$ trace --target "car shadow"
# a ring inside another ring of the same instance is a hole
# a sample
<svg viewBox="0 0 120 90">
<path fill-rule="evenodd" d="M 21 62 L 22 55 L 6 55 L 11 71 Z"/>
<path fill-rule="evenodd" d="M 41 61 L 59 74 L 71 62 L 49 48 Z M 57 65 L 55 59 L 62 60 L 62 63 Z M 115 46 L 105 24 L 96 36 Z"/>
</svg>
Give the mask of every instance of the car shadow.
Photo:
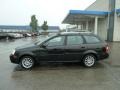
<svg viewBox="0 0 120 90">
<path fill-rule="evenodd" d="M 47 70 L 71 70 L 84 69 L 97 69 L 106 68 L 105 65 L 104 66 L 101 62 L 97 62 L 94 66 L 89 68 L 85 67 L 80 63 L 43 63 L 35 65 L 32 69 L 25 69 L 23 68 L 19 65 L 16 66 L 13 71 L 15 72 L 18 71 L 27 71 L 25 70 L 29 71 L 27 70 L 32 71 L 30 70 L 34 71 Z"/>
</svg>

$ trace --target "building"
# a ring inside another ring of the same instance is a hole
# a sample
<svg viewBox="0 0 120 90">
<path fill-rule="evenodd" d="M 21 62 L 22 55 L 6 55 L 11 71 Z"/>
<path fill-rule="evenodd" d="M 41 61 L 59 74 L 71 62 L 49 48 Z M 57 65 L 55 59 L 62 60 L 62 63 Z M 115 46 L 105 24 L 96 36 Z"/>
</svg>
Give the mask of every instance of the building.
<svg viewBox="0 0 120 90">
<path fill-rule="evenodd" d="M 45 31 L 40 28 L 39 27 L 39 32 L 42 33 L 42 32 L 55 33 L 59 33 L 60 29 L 59 26 L 50 26 L 49 25 L 48 30 Z"/>
<path fill-rule="evenodd" d="M 13 32 L 18 33 L 30 33 L 31 31 L 31 27 L 29 26 L 10 26 L 4 25 L 0 25 L 0 32 L 4 32 L 11 33 Z M 60 29 L 59 26 L 49 26 L 47 31 L 45 32 L 52 33 L 58 33 Z M 43 32 L 43 31 L 39 26 L 38 28 L 39 32 Z"/>
<path fill-rule="evenodd" d="M 98 35 L 105 40 L 110 41 L 120 41 L 120 34 L 119 36 L 120 32 L 120 0 L 96 0 L 95 2 L 84 10 L 70 10 L 68 14 L 64 20 L 63 21 L 64 24 L 76 25 L 76 27 L 82 30 L 87 30 L 92 32 Z"/>
<path fill-rule="evenodd" d="M 22 32 L 30 32 L 31 28 L 30 26 L 16 26 L 10 25 L 12 26 L 6 25 L 0 25 L 0 32 L 12 32 L 10 33 L 15 32 L 15 33 L 19 32 L 17 33 Z"/>
</svg>

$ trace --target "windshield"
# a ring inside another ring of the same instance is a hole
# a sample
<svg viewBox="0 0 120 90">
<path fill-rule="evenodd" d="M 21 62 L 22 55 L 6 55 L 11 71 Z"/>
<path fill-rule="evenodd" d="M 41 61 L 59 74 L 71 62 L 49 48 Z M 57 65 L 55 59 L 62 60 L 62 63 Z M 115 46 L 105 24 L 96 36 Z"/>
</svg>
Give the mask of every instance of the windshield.
<svg viewBox="0 0 120 90">
<path fill-rule="evenodd" d="M 43 38 L 39 38 L 41 39 L 37 41 L 36 40 L 35 45 L 39 45 L 48 39 L 52 37 L 53 36 L 47 36 Z"/>
</svg>

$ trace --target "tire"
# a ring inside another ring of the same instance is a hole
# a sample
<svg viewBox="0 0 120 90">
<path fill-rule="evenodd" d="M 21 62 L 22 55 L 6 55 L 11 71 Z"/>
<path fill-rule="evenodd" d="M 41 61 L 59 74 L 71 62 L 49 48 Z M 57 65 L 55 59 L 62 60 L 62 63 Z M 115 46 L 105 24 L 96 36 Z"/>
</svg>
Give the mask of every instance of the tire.
<svg viewBox="0 0 120 90">
<path fill-rule="evenodd" d="M 82 63 L 83 63 L 85 67 L 90 67 L 94 66 L 94 65 L 96 61 L 96 57 L 94 55 L 90 54 L 86 55 L 83 59 Z"/>
<path fill-rule="evenodd" d="M 33 67 L 35 63 L 34 59 L 30 56 L 24 56 L 20 59 L 20 63 L 21 67 L 26 68 L 24 69 L 29 69 Z"/>
</svg>

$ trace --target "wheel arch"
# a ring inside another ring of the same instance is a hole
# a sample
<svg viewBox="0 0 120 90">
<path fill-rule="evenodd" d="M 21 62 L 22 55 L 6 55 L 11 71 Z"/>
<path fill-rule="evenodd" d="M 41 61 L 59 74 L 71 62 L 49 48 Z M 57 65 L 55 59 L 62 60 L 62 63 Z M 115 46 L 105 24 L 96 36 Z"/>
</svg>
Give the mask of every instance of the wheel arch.
<svg viewBox="0 0 120 90">
<path fill-rule="evenodd" d="M 85 56 L 90 54 L 95 56 L 96 60 L 98 60 L 99 56 L 98 58 L 98 53 L 92 50 L 91 50 L 84 52 L 82 59 L 82 61 Z"/>
<path fill-rule="evenodd" d="M 34 55 L 26 53 L 27 54 L 24 54 L 20 55 L 19 59 L 19 63 L 20 61 L 23 57 L 28 56 L 32 58 L 35 62 L 36 64 L 37 61 Z"/>
</svg>

